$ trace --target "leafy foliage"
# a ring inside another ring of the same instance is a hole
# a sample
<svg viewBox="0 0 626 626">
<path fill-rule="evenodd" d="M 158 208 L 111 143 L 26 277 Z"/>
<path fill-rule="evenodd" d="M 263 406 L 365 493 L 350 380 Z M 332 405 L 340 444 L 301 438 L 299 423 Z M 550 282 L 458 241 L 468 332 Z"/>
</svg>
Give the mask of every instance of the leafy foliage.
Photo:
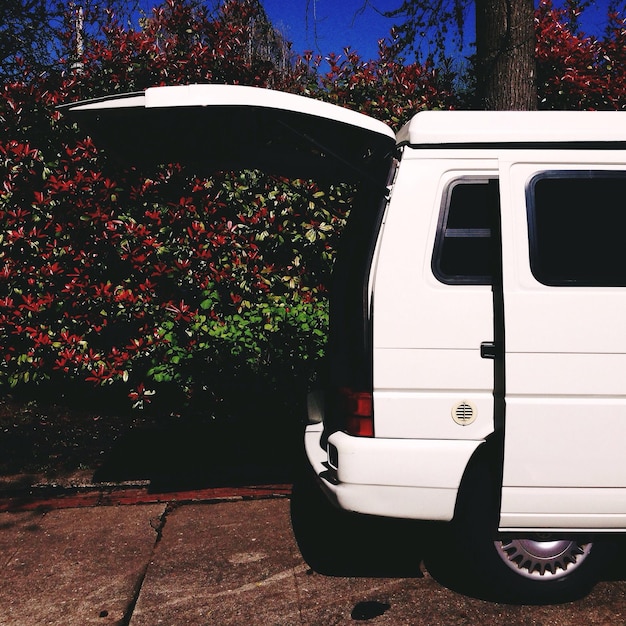
<svg viewBox="0 0 626 626">
<path fill-rule="evenodd" d="M 613 10 L 609 11 L 604 35 L 601 39 L 579 31 L 579 19 L 583 9 L 577 6 L 555 8 L 551 0 L 542 0 L 536 13 L 537 57 L 540 107 L 555 109 L 623 109 L 626 104 L 626 77 L 625 73 L 626 49 L 626 18 Z"/>
<path fill-rule="evenodd" d="M 229 0 L 213 15 L 196 2 L 167 0 L 137 29 L 120 25 L 110 14 L 99 37 L 92 38 L 77 66 L 71 31 L 65 37 L 67 53 L 60 61 L 61 70 L 36 75 L 24 64 L 20 78 L 3 83 L 0 99 L 0 334 L 0 389 L 56 396 L 100 392 L 102 399 L 177 411 L 183 403 L 217 405 L 227 397 L 268 387 L 295 395 L 309 382 L 324 351 L 328 319 L 326 297 L 337 242 L 356 191 L 339 180 L 332 184 L 274 178 L 257 171 L 225 172 L 211 176 L 172 164 L 141 172 L 121 169 L 54 108 L 59 104 L 90 96 L 144 89 L 153 85 L 201 82 L 226 82 L 278 88 L 360 110 L 397 127 L 423 108 L 453 108 L 460 105 L 451 74 L 437 71 L 433 64 L 405 63 L 396 41 L 381 41 L 378 59 L 365 61 L 350 50 L 323 58 L 307 54 L 286 68 L 272 60 L 272 55 L 251 53 L 251 24 L 259 10 L 256 2 Z M 538 56 L 543 107 L 623 108 L 625 22 L 615 13 L 602 41 L 574 32 L 568 17 L 544 1 L 537 12 Z"/>
<path fill-rule="evenodd" d="M 107 15 L 115 13 L 123 20 L 130 22 L 136 5 L 135 0 L 83 0 L 79 3 L 68 0 L 11 0 L 0 4 L 0 82 L 19 79 L 25 68 L 38 74 L 57 70 L 59 51 L 66 45 L 71 57 L 75 58 L 79 51 L 87 49 L 92 41 L 98 39 L 102 25 L 108 21 Z"/>
<path fill-rule="evenodd" d="M 46 46 L 47 40 L 44 25 L 48 24 L 48 13 L 46 0 L 17 0 L 0 4 L 0 76 L 6 77 L 19 73 L 21 65 L 27 60 L 31 64 L 39 65 L 46 54 Z"/>
<path fill-rule="evenodd" d="M 6 133 L 0 143 L 0 219 L 4 227 L 0 236 L 0 386 L 67 394 L 85 382 L 142 408 L 153 401 L 163 408 L 187 402 L 219 402 L 231 389 L 253 377 L 275 386 L 298 388 L 308 382 L 324 349 L 328 319 L 325 295 L 334 257 L 335 244 L 350 208 L 354 189 L 339 182 L 321 186 L 312 181 L 276 179 L 255 171 L 205 176 L 173 164 L 148 171 L 122 170 L 54 109 L 57 104 L 93 95 L 131 91 L 165 83 L 224 82 L 277 87 L 371 110 L 396 122 L 416 108 L 439 103 L 433 68 L 405 67 L 385 48 L 378 62 L 362 63 L 354 54 L 322 76 L 319 58 L 312 67 L 300 62 L 288 72 L 265 57 L 250 53 L 250 25 L 259 7 L 255 2 L 225 2 L 214 17 L 199 3 L 167 1 L 137 30 L 119 25 L 111 15 L 100 38 L 92 39 L 77 67 L 68 53 L 65 71 L 4 84 L 0 112 Z M 393 88 L 401 79 L 406 89 L 424 92 L 401 106 Z M 372 99 L 382 80 L 387 84 L 376 105 Z M 74 49 L 74 41 L 67 35 L 68 51 Z"/>
<path fill-rule="evenodd" d="M 275 180 L 254 171 L 199 179 L 176 166 L 161 167 L 149 177 L 122 171 L 123 186 L 98 167 L 102 158 L 88 138 L 66 145 L 59 162 L 47 163 L 43 151 L 13 139 L 1 146 L 3 182 L 0 215 L 5 228 L 0 240 L 0 325 L 4 350 L 0 374 L 10 386 L 47 380 L 58 386 L 65 380 L 82 379 L 100 386 L 131 385 L 130 398 L 137 407 L 149 403 L 155 383 L 168 383 L 188 396 L 221 377 L 247 371 L 280 373 L 285 368 L 296 376 L 298 364 L 321 354 L 325 338 L 326 306 L 322 298 L 332 259 L 332 242 L 342 224 L 350 201 L 349 190 L 339 185 L 321 189 L 312 182 Z M 322 202 L 325 198 L 334 205 L 332 214 Z"/>
<path fill-rule="evenodd" d="M 347 47 L 342 55 L 332 53 L 323 59 L 308 53 L 297 61 L 294 76 L 295 85 L 290 87 L 290 91 L 300 87 L 302 93 L 359 111 L 384 122 L 394 128 L 399 128 L 420 110 L 456 108 L 461 102 L 453 90 L 454 77 L 450 72 L 437 70 L 431 60 L 424 63 L 406 63 L 400 53 L 401 47 L 397 41 L 380 40 L 379 45 L 379 57 L 373 60 L 364 60 Z M 325 73 L 321 69 L 324 62 L 329 68 Z"/>
<path fill-rule="evenodd" d="M 398 20 L 396 31 L 399 45 L 404 49 L 432 55 L 443 68 L 449 50 L 457 50 L 457 69 L 463 68 L 458 59 L 474 38 L 473 27 L 476 22 L 475 52 L 471 58 L 470 70 L 458 83 L 469 83 L 473 87 L 467 94 L 466 104 L 470 106 L 505 108 L 514 107 L 529 108 L 527 97 L 536 98 L 532 77 L 519 68 L 532 69 L 532 47 L 525 53 L 520 52 L 528 38 L 522 33 L 531 32 L 528 18 L 532 18 L 532 4 L 536 6 L 535 17 L 538 106 L 542 108 L 620 108 L 622 86 L 624 13 L 626 5 L 622 0 L 612 0 L 606 3 L 607 21 L 604 35 L 583 33 L 580 29 L 585 11 L 594 3 L 587 0 L 542 0 L 511 3 L 498 0 L 403 0 L 395 10 L 389 11 L 387 15 Z M 519 13 L 520 23 L 515 27 L 511 21 L 524 3 L 529 5 L 528 12 Z M 513 63 L 498 70 L 498 66 L 508 56 Z"/>
</svg>

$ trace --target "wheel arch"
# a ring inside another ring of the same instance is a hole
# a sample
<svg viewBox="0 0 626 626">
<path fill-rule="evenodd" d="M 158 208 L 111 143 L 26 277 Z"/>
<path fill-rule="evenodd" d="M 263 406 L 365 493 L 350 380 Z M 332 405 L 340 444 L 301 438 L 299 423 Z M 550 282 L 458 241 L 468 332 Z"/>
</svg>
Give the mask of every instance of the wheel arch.
<svg viewBox="0 0 626 626">
<path fill-rule="evenodd" d="M 477 491 L 482 483 L 485 487 L 491 490 L 491 494 L 482 493 L 481 496 L 490 495 L 493 508 L 494 522 L 496 526 L 499 520 L 502 486 L 503 454 L 503 441 L 498 432 L 490 434 L 486 439 L 473 453 L 464 471 L 459 487 L 452 522 L 458 522 L 463 510 L 475 500 Z"/>
</svg>

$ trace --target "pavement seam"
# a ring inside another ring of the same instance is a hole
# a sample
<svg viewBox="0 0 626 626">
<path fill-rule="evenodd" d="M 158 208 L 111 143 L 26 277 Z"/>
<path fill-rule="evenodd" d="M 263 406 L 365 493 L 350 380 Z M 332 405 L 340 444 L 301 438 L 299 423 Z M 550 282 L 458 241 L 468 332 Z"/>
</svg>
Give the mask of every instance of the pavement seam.
<svg viewBox="0 0 626 626">
<path fill-rule="evenodd" d="M 123 619 L 119 622 L 119 626 L 129 626 L 131 621 L 138 601 L 149 569 L 155 555 L 156 550 L 163 536 L 163 530 L 167 521 L 167 515 L 177 507 L 177 503 L 167 503 L 162 513 L 157 519 L 156 524 L 150 519 L 150 525 L 156 533 L 155 541 L 148 557 L 146 564 L 141 573 L 133 591 L 133 595 L 127 607 Z"/>
</svg>

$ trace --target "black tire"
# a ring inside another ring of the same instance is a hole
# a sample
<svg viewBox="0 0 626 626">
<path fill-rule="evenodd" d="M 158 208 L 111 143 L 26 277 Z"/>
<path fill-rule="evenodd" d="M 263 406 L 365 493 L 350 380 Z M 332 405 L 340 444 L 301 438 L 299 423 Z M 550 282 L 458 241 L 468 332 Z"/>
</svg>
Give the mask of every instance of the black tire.
<svg viewBox="0 0 626 626">
<path fill-rule="evenodd" d="M 575 536 L 561 536 L 552 534 L 498 535 L 497 530 L 499 503 L 499 484 L 487 462 L 479 462 L 473 466 L 463 482 L 454 520 L 440 536 L 439 545 L 441 549 L 432 573 L 445 584 L 461 592 L 487 600 L 520 604 L 554 604 L 579 599 L 588 593 L 608 564 L 611 546 L 607 541 Z"/>
<path fill-rule="evenodd" d="M 416 526 L 415 521 L 374 517 L 345 511 L 333 506 L 322 491 L 312 471 L 304 461 L 304 467 L 294 482 L 291 500 L 291 518 L 294 535 L 303 558 L 312 570 L 323 575 L 351 577 L 358 576 L 379 577 L 386 576 L 421 577 L 420 562 L 420 541 L 415 538 L 422 535 L 422 526 Z"/>
<path fill-rule="evenodd" d="M 355 544 L 358 540 L 358 516 L 341 510 L 334 506 L 323 493 L 311 469 L 303 462 L 303 466 L 295 478 L 292 491 L 290 508 L 292 527 L 297 544 L 305 561 L 316 572 L 327 575 L 343 575 L 353 563 L 357 552 Z"/>
</svg>

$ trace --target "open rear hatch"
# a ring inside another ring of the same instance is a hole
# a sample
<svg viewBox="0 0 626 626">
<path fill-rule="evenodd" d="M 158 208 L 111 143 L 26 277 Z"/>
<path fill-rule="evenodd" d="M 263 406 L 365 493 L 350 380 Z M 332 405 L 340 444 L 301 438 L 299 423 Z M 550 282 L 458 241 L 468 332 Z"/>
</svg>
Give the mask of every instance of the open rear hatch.
<svg viewBox="0 0 626 626">
<path fill-rule="evenodd" d="M 361 114 L 335 105 L 296 95 L 252 87 L 217 85 L 194 85 L 150 88 L 144 92 L 65 105 L 62 109 L 93 137 L 95 143 L 127 164 L 141 167 L 174 162 L 192 166 L 200 176 L 216 171 L 254 169 L 291 178 L 301 178 L 322 181 L 356 183 L 357 194 L 341 242 L 333 272 L 328 368 L 326 375 L 327 401 L 325 434 L 342 428 L 343 415 L 338 408 L 336 390 L 344 388 L 359 390 L 372 388 L 371 334 L 369 273 L 385 206 L 388 178 L 394 160 L 396 141 L 393 131 L 383 123 Z"/>
<path fill-rule="evenodd" d="M 144 92 L 104 98 L 64 105 L 61 111 L 72 116 L 92 137 L 98 146 L 130 165 L 141 166 L 176 162 L 201 166 L 204 171 L 255 169 L 294 178 L 328 179 L 355 182 L 379 178 L 381 169 L 386 170 L 395 145 L 395 134 L 385 124 L 369 117 L 338 106 L 297 95 L 253 87 L 222 85 L 191 85 L 149 88 Z"/>
</svg>

